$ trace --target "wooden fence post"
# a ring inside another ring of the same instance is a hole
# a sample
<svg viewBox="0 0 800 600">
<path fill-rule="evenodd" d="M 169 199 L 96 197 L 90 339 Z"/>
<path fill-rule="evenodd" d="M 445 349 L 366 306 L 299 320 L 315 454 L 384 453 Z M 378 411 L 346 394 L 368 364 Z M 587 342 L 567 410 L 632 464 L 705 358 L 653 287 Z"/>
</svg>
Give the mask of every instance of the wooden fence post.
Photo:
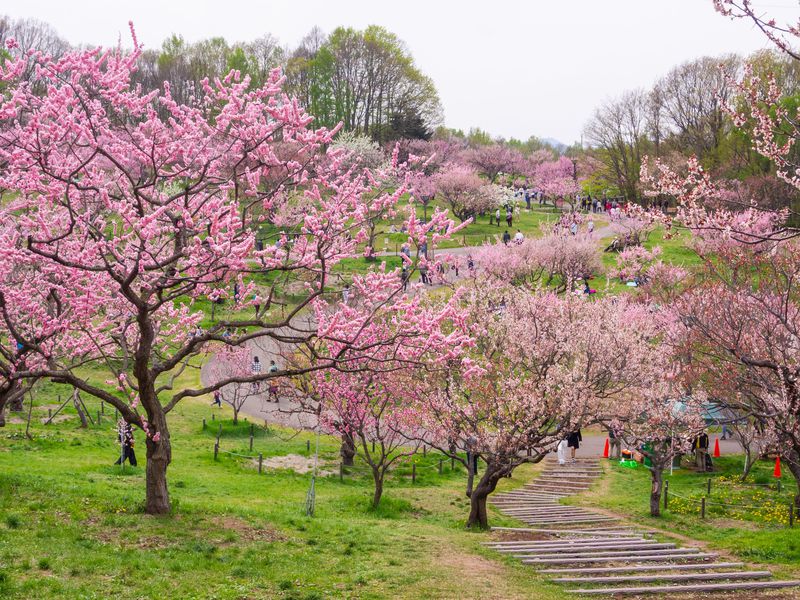
<svg viewBox="0 0 800 600">
<path fill-rule="evenodd" d="M 258 473 L 259 475 L 262 474 L 263 457 L 262 453 L 259 453 L 258 460 Z"/>
<path fill-rule="evenodd" d="M 216 440 L 218 446 L 220 441 L 222 429 L 222 424 L 219 424 L 218 432 Z"/>
<path fill-rule="evenodd" d="M 664 488 L 664 497 L 663 504 L 665 511 L 668 507 L 668 503 L 669 485 L 669 481 L 665 481 Z"/>
<path fill-rule="evenodd" d="M 339 471 L 340 481 L 343 481 L 344 470 L 344 466 L 342 462 L 340 462 Z"/>
<path fill-rule="evenodd" d="M 711 478 L 708 478 L 707 481 L 707 495 L 711 496 L 710 495 L 711 493 L 711 486 L 712 482 Z"/>
<path fill-rule="evenodd" d="M 452 456 L 451 458 L 451 471 L 454 470 L 455 466 L 455 460 Z"/>
<path fill-rule="evenodd" d="M 212 421 L 216 420 L 215 419 L 215 413 L 212 412 Z"/>
<path fill-rule="evenodd" d="M 701 501 L 701 518 L 705 520 L 706 512 L 706 498 L 702 496 Z"/>
<path fill-rule="evenodd" d="M 48 420 L 52 419 L 52 409 L 50 408 L 48 408 Z"/>
<path fill-rule="evenodd" d="M 249 438 L 249 449 L 252 453 L 253 447 L 253 443 L 254 437 L 253 439 L 253 434 L 251 431 Z"/>
<path fill-rule="evenodd" d="M 214 446 L 214 460 L 216 461 L 218 460 L 218 456 L 219 446 L 218 441 Z"/>
<path fill-rule="evenodd" d="M 789 507 L 789 527 L 792 528 L 794 524 L 794 519 L 795 511 L 794 502 L 790 500 Z"/>
<path fill-rule="evenodd" d="M 438 471 L 439 475 L 442 475 L 443 471 L 443 459 L 440 458 L 438 465 Z"/>
<path fill-rule="evenodd" d="M 310 452 L 310 440 L 307 440 L 306 446 L 307 448 L 307 452 Z"/>
<path fill-rule="evenodd" d="M 202 429 L 205 430 L 206 430 L 207 426 L 205 417 L 204 419 L 203 417 L 202 424 Z"/>
<path fill-rule="evenodd" d="M 254 424 L 251 423 L 250 426 L 250 436 L 252 437 L 254 434 Z"/>
<path fill-rule="evenodd" d="M 781 491 L 781 482 L 780 478 L 777 482 L 777 492 L 780 493 Z"/>
<path fill-rule="evenodd" d="M 105 402 L 103 401 L 102 400 L 100 405 L 101 407 L 101 414 L 104 414 L 104 410 Z"/>
<path fill-rule="evenodd" d="M 416 463 L 412 463 L 412 484 L 414 484 L 416 480 Z"/>
<path fill-rule="evenodd" d="M 101 419 L 101 412 L 99 409 L 97 412 L 97 422 L 99 426 Z"/>
</svg>

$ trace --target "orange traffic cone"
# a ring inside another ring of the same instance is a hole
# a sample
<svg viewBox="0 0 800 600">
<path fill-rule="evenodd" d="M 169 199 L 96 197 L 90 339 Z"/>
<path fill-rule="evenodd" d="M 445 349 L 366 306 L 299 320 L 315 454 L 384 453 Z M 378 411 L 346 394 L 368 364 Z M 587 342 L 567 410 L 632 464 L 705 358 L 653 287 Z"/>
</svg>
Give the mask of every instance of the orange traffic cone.
<svg viewBox="0 0 800 600">
<path fill-rule="evenodd" d="M 609 439 L 607 438 L 605 442 L 604 450 L 603 454 L 603 458 L 609 458 Z"/>
<path fill-rule="evenodd" d="M 780 458 L 779 455 L 776 459 L 773 476 L 776 478 L 781 478 L 781 469 Z"/>
<path fill-rule="evenodd" d="M 715 445 L 713 455 L 714 458 L 719 458 L 721 455 L 720 451 L 719 438 L 715 438 Z"/>
</svg>

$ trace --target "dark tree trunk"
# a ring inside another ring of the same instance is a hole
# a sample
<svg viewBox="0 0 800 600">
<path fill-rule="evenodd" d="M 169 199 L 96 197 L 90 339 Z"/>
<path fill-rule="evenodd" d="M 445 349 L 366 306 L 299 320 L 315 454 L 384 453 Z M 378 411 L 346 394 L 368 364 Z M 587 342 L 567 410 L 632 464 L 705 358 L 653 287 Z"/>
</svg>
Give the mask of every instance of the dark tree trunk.
<svg viewBox="0 0 800 600">
<path fill-rule="evenodd" d="M 505 473 L 490 463 L 486 467 L 483 475 L 478 484 L 473 490 L 470 499 L 471 503 L 470 512 L 467 523 L 467 528 L 472 528 L 477 527 L 481 529 L 488 529 L 487 502 L 488 496 L 494 491 L 499 480 Z"/>
<path fill-rule="evenodd" d="M 663 471 L 661 467 L 654 464 L 651 468 L 651 478 L 652 482 L 651 486 L 650 503 L 650 515 L 659 518 L 661 506 L 660 507 L 663 478 Z"/>
<path fill-rule="evenodd" d="M 798 488 L 794 498 L 795 507 L 800 510 L 800 452 L 795 451 L 790 455 L 786 457 L 787 467 L 795 479 Z"/>
<path fill-rule="evenodd" d="M 166 417 L 162 411 L 157 414 L 151 416 L 150 425 L 151 432 L 158 432 L 160 439 L 156 442 L 150 436 L 146 440 L 146 455 L 147 459 L 146 472 L 146 502 L 145 511 L 149 514 L 160 515 L 169 513 L 171 508 L 167 483 L 167 469 L 171 461 L 171 447 L 169 433 L 167 426 Z"/>
<path fill-rule="evenodd" d="M 238 419 L 239 409 L 237 409 L 234 405 L 233 410 L 233 424 L 234 426 L 238 425 Z"/>
<path fill-rule="evenodd" d="M 342 464 L 345 466 L 354 466 L 354 457 L 356 453 L 355 443 L 352 435 L 345 433 L 341 434 L 341 444 L 340 453 L 342 460 Z"/>
<path fill-rule="evenodd" d="M 377 508 L 380 502 L 382 496 L 384 483 L 383 478 L 383 473 L 382 469 L 373 466 L 372 471 L 374 483 L 374 491 L 372 503 L 372 508 Z"/>
</svg>

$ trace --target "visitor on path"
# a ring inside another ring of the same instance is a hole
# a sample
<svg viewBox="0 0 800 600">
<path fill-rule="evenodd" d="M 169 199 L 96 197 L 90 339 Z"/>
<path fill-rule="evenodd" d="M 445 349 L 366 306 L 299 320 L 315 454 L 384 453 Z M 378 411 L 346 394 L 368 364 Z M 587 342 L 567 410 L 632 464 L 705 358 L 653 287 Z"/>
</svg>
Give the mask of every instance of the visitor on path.
<svg viewBox="0 0 800 600">
<path fill-rule="evenodd" d="M 526 204 L 527 210 L 531 210 L 531 198 L 529 190 L 526 187 L 524 193 L 524 197 Z"/>
<path fill-rule="evenodd" d="M 499 228 L 500 222 L 500 208 L 497 208 L 495 212 L 495 219 L 496 223 L 495 223 Z"/>
<path fill-rule="evenodd" d="M 344 288 L 342 291 L 342 299 L 344 304 L 347 305 L 349 304 L 350 294 L 350 288 L 349 284 L 345 284 Z M 274 361 L 272 361 L 272 364 L 274 364 Z"/>
<path fill-rule="evenodd" d="M 595 289 L 590 288 L 588 279 L 584 279 L 584 288 L 583 293 L 587 295 L 597 294 L 597 290 Z"/>
<path fill-rule="evenodd" d="M 593 233 L 595 226 L 594 221 L 591 219 L 588 221 L 587 228 L 589 234 Z"/>
<path fill-rule="evenodd" d="M 213 394 L 213 400 L 211 404 L 212 407 L 216 405 L 217 406 L 221 409 L 221 394 L 219 390 L 215 390 Z"/>
<path fill-rule="evenodd" d="M 240 295 L 240 287 L 238 282 L 236 282 L 235 284 L 234 282 L 233 293 L 235 305 L 239 305 Z"/>
<path fill-rule="evenodd" d="M 508 246 L 511 239 L 511 237 L 507 229 L 502 236 L 502 240 L 505 246 Z"/>
<path fill-rule="evenodd" d="M 573 221 L 571 225 L 570 226 L 570 232 L 573 236 L 577 235 L 578 229 L 578 225 L 576 221 Z"/>
<path fill-rule="evenodd" d="M 615 434 L 613 429 L 609 428 L 608 431 L 608 435 L 610 443 L 610 450 L 609 459 L 621 459 L 621 441 Z"/>
<path fill-rule="evenodd" d="M 700 471 L 704 472 L 707 470 L 708 464 L 709 437 L 705 431 L 695 439 L 694 445 L 696 465 Z"/>
<path fill-rule="evenodd" d="M 568 446 L 571 450 L 570 462 L 576 462 L 576 451 L 579 447 L 582 437 L 580 430 L 579 429 L 570 433 L 567 440 Z"/>
<path fill-rule="evenodd" d="M 117 426 L 118 440 L 121 445 L 121 451 L 120 455 L 114 464 L 117 465 L 123 464 L 127 460 L 131 466 L 137 466 L 137 462 L 134 450 L 134 438 L 132 426 L 123 419 L 120 419 Z"/>
<path fill-rule="evenodd" d="M 428 273 L 428 269 L 426 264 L 420 264 L 419 269 L 421 282 L 426 286 L 429 282 Z"/>
<path fill-rule="evenodd" d="M 564 466 L 566 463 L 566 459 L 568 444 L 567 438 L 563 438 L 565 439 L 560 440 L 557 446 L 557 457 L 559 465 Z"/>
<path fill-rule="evenodd" d="M 510 208 L 511 207 L 507 208 L 506 218 L 506 222 L 508 227 L 511 228 L 513 223 L 513 214 Z"/>
<path fill-rule="evenodd" d="M 514 237 L 514 243 L 518 245 L 522 243 L 524 239 L 524 235 L 522 233 L 518 228 L 517 232 Z"/>
<path fill-rule="evenodd" d="M 262 366 L 260 360 L 258 356 L 254 356 L 251 365 L 251 372 L 253 376 L 260 374 L 262 370 Z M 253 393 L 257 393 L 259 390 L 259 382 L 254 380 L 252 387 Z"/>
<path fill-rule="evenodd" d="M 270 379 L 268 391 L 268 401 L 273 401 L 277 404 L 279 402 L 278 393 L 278 388 L 277 384 L 274 379 Z M 268 368 L 268 373 L 272 375 L 278 372 L 278 368 L 274 360 L 271 360 L 269 370 Z"/>
<path fill-rule="evenodd" d="M 406 264 L 404 263 L 401 270 L 402 288 L 403 291 L 406 291 L 407 289 L 409 277 L 409 272 Z"/>
<path fill-rule="evenodd" d="M 471 254 L 467 256 L 467 264 L 468 270 L 470 274 L 474 273 L 475 266 L 474 264 L 474 260 Z"/>
</svg>

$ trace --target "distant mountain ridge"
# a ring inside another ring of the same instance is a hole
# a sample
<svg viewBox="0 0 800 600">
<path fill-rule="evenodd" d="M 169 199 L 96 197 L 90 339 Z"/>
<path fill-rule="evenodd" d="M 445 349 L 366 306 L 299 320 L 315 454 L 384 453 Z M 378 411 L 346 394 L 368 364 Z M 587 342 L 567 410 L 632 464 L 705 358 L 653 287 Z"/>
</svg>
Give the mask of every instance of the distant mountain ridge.
<svg viewBox="0 0 800 600">
<path fill-rule="evenodd" d="M 540 138 L 541 141 L 553 147 L 560 153 L 564 151 L 568 148 L 568 145 L 554 138 Z"/>
</svg>

